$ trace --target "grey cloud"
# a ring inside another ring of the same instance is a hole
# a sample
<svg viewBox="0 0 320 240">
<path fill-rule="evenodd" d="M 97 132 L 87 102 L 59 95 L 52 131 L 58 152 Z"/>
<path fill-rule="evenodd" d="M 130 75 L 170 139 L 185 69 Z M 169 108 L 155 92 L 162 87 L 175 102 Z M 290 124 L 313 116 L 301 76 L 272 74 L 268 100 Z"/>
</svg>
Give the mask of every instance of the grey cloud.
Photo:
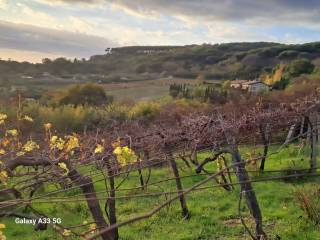
<svg viewBox="0 0 320 240">
<path fill-rule="evenodd" d="M 36 52 L 60 54 L 65 56 L 86 57 L 90 56 L 94 54 L 103 53 L 105 48 L 111 46 L 116 46 L 116 44 L 109 40 L 104 38 L 80 33 L 76 33 L 65 31 L 55 30 L 47 28 L 36 27 L 32 25 L 19 24 L 0 21 L 0 48 L 24 50 L 25 51 L 32 51 Z"/>
<path fill-rule="evenodd" d="M 223 0 L 219 1 L 205 0 L 200 0 L 196 1 L 192 0 L 180 0 L 176 1 L 168 0 L 140 0 L 136 1 L 128 0 L 106 0 L 108 2 L 119 5 L 134 11 L 147 13 L 150 11 L 158 11 L 161 13 L 178 14 L 193 17 L 197 17 L 214 20 L 233 21 L 240 21 L 260 19 L 268 19 L 271 21 L 277 21 L 290 20 L 295 22 L 300 20 L 312 21 L 316 21 L 320 19 L 320 0 Z M 301 19 L 295 17 L 299 16 Z"/>
<path fill-rule="evenodd" d="M 92 4 L 97 3 L 108 2 L 141 14 L 151 14 L 155 12 L 172 15 L 181 15 L 193 17 L 209 20 L 236 21 L 256 21 L 260 20 L 261 23 L 267 23 L 266 20 L 273 22 L 279 22 L 286 21 L 296 23 L 300 21 L 305 22 L 317 23 L 320 19 L 320 0 L 216 0 L 218 1 L 210 0 L 134 0 L 90 0 Z M 88 3 L 88 0 L 58 0 L 67 3 Z"/>
</svg>

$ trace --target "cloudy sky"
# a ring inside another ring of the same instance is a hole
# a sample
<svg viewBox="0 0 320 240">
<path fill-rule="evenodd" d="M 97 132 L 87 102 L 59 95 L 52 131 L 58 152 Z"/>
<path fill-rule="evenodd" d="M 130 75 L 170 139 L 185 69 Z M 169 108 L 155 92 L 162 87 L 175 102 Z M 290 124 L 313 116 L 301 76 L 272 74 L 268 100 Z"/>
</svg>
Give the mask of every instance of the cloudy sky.
<svg viewBox="0 0 320 240">
<path fill-rule="evenodd" d="M 36 62 L 45 57 L 54 58 L 61 56 L 72 58 L 88 57 L 95 54 L 103 54 L 106 47 L 111 47 L 133 45 L 177 45 L 249 41 L 268 41 L 290 43 L 300 43 L 320 40 L 320 0 L 162 0 L 0 0 L 0 58 L 5 59 L 9 58 L 20 61 L 26 60 Z"/>
</svg>

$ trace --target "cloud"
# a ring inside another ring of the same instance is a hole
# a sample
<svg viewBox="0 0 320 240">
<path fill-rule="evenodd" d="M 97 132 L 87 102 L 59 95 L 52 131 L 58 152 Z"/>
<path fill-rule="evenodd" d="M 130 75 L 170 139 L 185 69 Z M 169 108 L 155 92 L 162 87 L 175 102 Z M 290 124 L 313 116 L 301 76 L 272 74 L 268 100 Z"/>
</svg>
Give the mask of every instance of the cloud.
<svg viewBox="0 0 320 240">
<path fill-rule="evenodd" d="M 33 9 L 28 6 L 23 4 L 19 4 L 18 6 L 20 7 L 22 15 L 23 13 L 28 20 L 28 21 L 33 20 L 37 23 L 38 26 L 43 26 L 47 25 L 54 26 L 56 25 L 56 19 L 52 16 L 44 12 L 37 11 Z"/>
<path fill-rule="evenodd" d="M 103 2 L 105 0 L 32 0 L 43 4 L 44 4 L 52 6 L 59 6 L 69 4 L 81 4 L 85 6 L 99 4 Z"/>
<path fill-rule="evenodd" d="M 94 27 L 93 26 L 92 24 L 85 20 L 78 17 L 72 16 L 70 16 L 69 19 L 71 25 L 73 30 L 75 30 L 77 32 L 84 33 L 92 31 Z"/>
<path fill-rule="evenodd" d="M 8 6 L 8 1 L 6 0 L 0 0 L 0 10 L 7 10 Z"/>
<path fill-rule="evenodd" d="M 293 24 L 301 24 L 310 23 L 318 25 L 320 18 L 320 0 L 269 0 L 265 1 L 251 0 L 224 0 L 220 1 L 204 0 L 193 1 L 191 0 L 181 0 L 177 1 L 167 0 L 139 0 L 135 1 L 129 0 L 93 0 L 89 1 L 85 0 L 60 0 L 56 1 L 48 0 L 40 0 L 50 2 L 63 2 L 67 4 L 73 3 L 100 4 L 104 1 L 106 3 L 110 3 L 118 8 L 122 8 L 127 14 L 139 16 L 146 15 L 148 16 L 161 14 L 179 17 L 184 20 L 188 17 L 194 20 L 219 21 L 228 21 L 233 22 L 242 21 L 251 24 L 263 24 L 261 25 L 280 23 Z"/>
<path fill-rule="evenodd" d="M 177 16 L 181 15 L 195 20 L 234 22 L 244 22 L 248 24 L 260 24 L 265 25 L 278 23 L 283 24 L 303 24 L 308 23 L 317 24 L 320 19 L 320 1 L 316 0 L 273 0 L 263 1 L 241 0 L 231 0 L 219 1 L 203 0 L 195 1 L 183 0 L 179 1 L 163 0 L 140 0 L 139 2 L 128 0 L 109 0 L 108 2 L 136 12 L 150 14 L 153 10 L 163 14 Z"/>
<path fill-rule="evenodd" d="M 105 38 L 79 33 L 51 29 L 47 28 L 37 27 L 30 25 L 18 24 L 0 21 L 0 48 L 5 49 L 12 49 L 24 51 L 40 52 L 44 55 L 49 54 L 59 54 L 63 56 L 74 57 L 88 57 L 94 54 L 99 54 L 103 53 L 105 48 L 111 46 L 116 46 L 117 44 Z"/>
<path fill-rule="evenodd" d="M 12 49 L 0 48 L 0 55 L 2 60 L 14 60 L 22 62 L 24 61 L 36 63 L 37 62 L 41 62 L 43 58 L 47 58 L 54 59 L 62 56 L 60 54 L 46 53 L 45 54 L 43 53 L 31 51 L 27 51 L 19 49 L 19 50 Z"/>
<path fill-rule="evenodd" d="M 109 46 L 124 45 L 173 45 L 211 43 L 250 41 L 263 41 L 300 42 L 318 39 L 320 27 L 320 0 L 221 0 L 217 1 L 209 0 L 135 0 L 31 0 L 17 1 L 16 5 L 6 0 L 0 0 L 0 10 L 2 15 L 0 22 L 0 52 L 12 50 L 28 52 L 38 56 L 38 52 L 50 56 L 56 55 L 82 57 L 87 57 L 93 54 L 103 53 L 104 49 Z M 2 11 L 5 7 L 9 10 Z"/>
</svg>

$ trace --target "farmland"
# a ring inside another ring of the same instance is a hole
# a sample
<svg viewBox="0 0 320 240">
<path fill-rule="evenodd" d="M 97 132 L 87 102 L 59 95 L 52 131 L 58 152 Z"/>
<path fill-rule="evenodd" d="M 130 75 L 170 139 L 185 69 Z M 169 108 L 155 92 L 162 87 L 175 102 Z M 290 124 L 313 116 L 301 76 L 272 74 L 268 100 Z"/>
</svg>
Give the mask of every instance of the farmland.
<svg viewBox="0 0 320 240">
<path fill-rule="evenodd" d="M 175 202 L 148 220 L 125 227 L 120 230 L 121 239 L 129 240 L 136 239 L 228 239 L 250 239 L 247 233 L 243 231 L 238 214 L 238 205 L 239 187 L 235 186 L 235 191 L 227 192 L 212 181 L 204 186 L 204 190 L 195 191 L 186 198 L 191 212 L 191 218 L 185 221 L 180 218 L 179 204 Z M 319 228 L 307 219 L 295 197 L 295 193 L 298 189 L 311 190 L 319 184 L 319 178 L 308 178 L 281 180 L 273 180 L 266 182 L 257 182 L 253 185 L 260 202 L 267 233 L 272 239 L 279 235 L 283 239 L 319 239 Z M 76 225 L 86 221 L 91 222 L 90 215 L 83 202 L 66 202 L 64 203 L 51 203 L 33 204 L 38 210 L 53 217 L 58 217 L 62 219 L 64 225 Z M 271 170 L 297 168 L 307 168 L 308 149 L 304 149 L 299 153 L 297 145 L 293 145 L 268 158 L 266 169 Z M 168 194 L 167 196 L 143 197 L 134 198 L 130 200 L 119 200 L 117 207 L 120 221 L 130 218 L 138 212 L 147 212 L 172 195 Z M 14 228 L 14 219 L 9 219 L 4 222 L 8 227 L 7 238 L 26 239 L 51 239 L 54 235 L 57 239 L 61 239 L 52 229 L 50 224 L 47 231 L 33 232 L 33 225 L 22 225 L 18 228 Z M 137 195 L 147 193 L 158 192 L 162 189 L 166 192 L 174 191 L 174 185 L 172 181 L 150 186 L 144 191 L 139 189 L 121 192 L 121 188 L 125 189 L 139 186 L 138 173 L 132 173 L 129 179 L 119 190 L 119 196 L 128 194 L 128 193 Z M 181 177 L 193 174 L 194 176 L 183 179 L 183 184 L 186 188 L 205 178 L 205 176 L 195 176 L 193 172 L 184 165 L 182 161 L 177 161 L 183 169 Z M 152 172 L 150 183 L 157 182 L 162 179 L 172 177 L 167 168 L 154 168 Z M 256 180 L 278 176 L 284 176 L 285 172 L 265 173 L 252 173 L 252 177 Z M 75 189 L 67 194 L 55 195 L 62 197 L 76 195 L 79 191 Z M 95 187 L 97 192 L 103 192 L 103 184 L 97 181 Z M 56 189 L 52 186 L 41 190 L 40 195 Z M 244 217 L 249 225 L 253 224 L 244 208 Z M 246 152 L 250 151 L 251 147 L 246 147 L 241 151 Z M 201 160 L 209 154 L 204 153 L 199 156 Z M 209 169 L 213 171 L 216 167 L 214 163 Z M 81 171 L 88 171 L 93 167 L 87 167 Z M 270 152 L 277 151 L 279 147 L 274 147 Z M 255 170 L 254 166 L 249 166 L 249 170 Z M 94 181 L 101 179 L 100 177 L 93 177 Z M 263 151 L 260 147 L 254 151 Z M 122 178 L 117 178 L 116 182 L 120 182 Z M 99 202 L 103 208 L 103 201 Z M 100 197 L 106 197 L 103 193 Z M 29 233 L 26 237 L 25 232 Z"/>
</svg>

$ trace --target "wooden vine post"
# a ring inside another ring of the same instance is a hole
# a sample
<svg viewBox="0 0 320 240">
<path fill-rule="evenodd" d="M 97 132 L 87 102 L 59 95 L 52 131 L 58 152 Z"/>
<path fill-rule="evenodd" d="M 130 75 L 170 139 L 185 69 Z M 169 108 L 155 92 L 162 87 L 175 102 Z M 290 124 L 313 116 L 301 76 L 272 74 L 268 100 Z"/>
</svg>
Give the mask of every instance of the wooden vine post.
<svg viewBox="0 0 320 240">
<path fill-rule="evenodd" d="M 311 148 L 310 161 L 310 171 L 311 173 L 315 173 L 317 168 L 317 164 L 318 146 L 318 120 L 317 113 L 311 113 L 309 117 L 310 135 L 310 144 Z"/>
<path fill-rule="evenodd" d="M 92 215 L 93 221 L 97 224 L 97 228 L 100 229 L 104 228 L 108 225 L 107 224 L 105 220 L 94 188 L 94 185 L 91 178 L 87 176 L 82 176 L 76 169 L 72 169 L 69 173 L 68 175 L 70 179 L 79 185 L 87 201 L 87 204 L 90 211 Z M 106 232 L 101 234 L 101 238 L 104 240 L 115 240 L 113 237 L 111 232 Z"/>
<path fill-rule="evenodd" d="M 263 240 L 268 238 L 263 230 L 262 219 L 262 215 L 258 201 L 255 193 L 251 183 L 249 175 L 245 167 L 246 162 L 242 160 L 238 147 L 238 144 L 236 138 L 236 134 L 232 131 L 228 131 L 228 129 L 223 129 L 223 131 L 226 141 L 230 147 L 229 152 L 232 156 L 232 162 L 235 166 L 235 170 L 237 178 L 241 188 L 241 194 L 245 195 L 246 202 L 251 214 L 255 221 L 256 229 L 256 239 Z M 221 125 L 223 126 L 223 118 L 219 117 Z"/>
<path fill-rule="evenodd" d="M 260 167 L 260 171 L 264 172 L 265 162 L 268 154 L 269 144 L 269 133 L 268 124 L 265 125 L 261 124 L 259 125 L 259 129 L 261 137 L 261 138 L 263 145 L 263 154 L 261 160 Z"/>
<path fill-rule="evenodd" d="M 186 204 L 185 196 L 182 194 L 181 193 L 183 192 L 183 188 L 180 177 L 178 168 L 175 160 L 169 147 L 167 145 L 164 150 L 165 150 L 166 157 L 169 163 L 175 178 L 176 186 L 176 187 L 178 194 L 181 194 L 179 198 L 180 203 L 182 212 L 182 216 L 184 219 L 188 219 L 190 216 L 189 211 L 187 207 L 187 202 Z"/>
<path fill-rule="evenodd" d="M 254 218 L 256 226 L 256 235 L 257 239 L 266 239 L 266 235 L 264 231 L 263 230 L 262 219 L 262 215 L 256 195 L 250 182 L 250 178 L 245 168 L 245 163 L 241 158 L 237 145 L 233 145 L 231 149 L 232 149 L 232 163 L 237 164 L 236 169 L 236 174 L 241 187 L 241 191 L 245 196 L 247 205 L 253 218 Z"/>
<path fill-rule="evenodd" d="M 106 164 L 108 177 L 110 190 L 110 194 L 108 200 L 107 198 L 108 208 L 108 212 L 109 224 L 112 225 L 116 224 L 117 223 L 116 210 L 116 201 L 115 196 L 116 198 L 115 178 L 115 162 L 111 161 L 114 159 L 110 158 L 107 158 Z M 113 237 L 110 239 L 114 240 L 118 240 L 119 236 L 118 232 L 118 228 L 114 228 L 114 229 L 109 232 L 109 234 Z"/>
</svg>

